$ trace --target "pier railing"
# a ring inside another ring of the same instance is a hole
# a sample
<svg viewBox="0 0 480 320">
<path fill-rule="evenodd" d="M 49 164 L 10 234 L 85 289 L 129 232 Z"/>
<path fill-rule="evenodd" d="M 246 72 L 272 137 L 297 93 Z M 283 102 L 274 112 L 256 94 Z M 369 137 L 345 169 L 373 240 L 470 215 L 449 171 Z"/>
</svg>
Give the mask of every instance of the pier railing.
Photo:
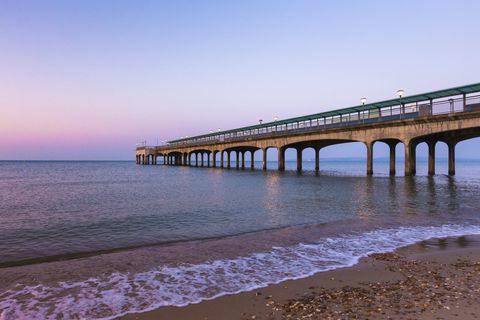
<svg viewBox="0 0 480 320">
<path fill-rule="evenodd" d="M 352 112 L 341 114 L 308 119 L 288 122 L 273 122 L 266 126 L 255 128 L 240 129 L 232 132 L 223 132 L 202 137 L 195 137 L 178 141 L 169 142 L 165 147 L 168 148 L 179 146 L 193 146 L 199 144 L 213 144 L 221 142 L 231 142 L 282 135 L 290 133 L 301 133 L 311 131 L 320 131 L 343 127 L 354 126 L 365 124 L 370 124 L 422 117 L 428 117 L 445 114 L 450 114 L 476 111 L 480 111 L 480 95 L 475 95 L 471 96 L 452 97 L 438 101 L 431 101 L 400 104 L 395 106 Z M 148 149 L 156 147 L 140 147 L 138 149 Z"/>
</svg>

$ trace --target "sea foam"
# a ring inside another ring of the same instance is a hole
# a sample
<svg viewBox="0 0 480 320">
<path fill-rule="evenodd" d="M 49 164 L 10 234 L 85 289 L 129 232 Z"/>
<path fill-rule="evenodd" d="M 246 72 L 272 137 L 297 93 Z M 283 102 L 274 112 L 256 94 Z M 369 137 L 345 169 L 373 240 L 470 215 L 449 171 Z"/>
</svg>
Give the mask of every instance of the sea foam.
<svg viewBox="0 0 480 320">
<path fill-rule="evenodd" d="M 148 311 L 163 306 L 182 306 L 222 296 L 251 290 L 287 280 L 307 277 L 316 273 L 354 265 L 362 258 L 374 253 L 390 252 L 398 248 L 431 238 L 451 237 L 472 234 L 480 234 L 480 226 L 468 225 L 444 225 L 428 227 L 403 227 L 378 230 L 319 239 L 317 242 L 286 247 L 274 247 L 269 251 L 229 259 L 209 261 L 198 264 L 162 265 L 147 272 L 133 273 L 114 273 L 104 278 L 92 278 L 77 282 L 62 282 L 54 286 L 37 285 L 33 286 L 18 285 L 16 289 L 0 293 L 0 320 L 15 319 L 111 319 L 128 313 Z"/>
</svg>

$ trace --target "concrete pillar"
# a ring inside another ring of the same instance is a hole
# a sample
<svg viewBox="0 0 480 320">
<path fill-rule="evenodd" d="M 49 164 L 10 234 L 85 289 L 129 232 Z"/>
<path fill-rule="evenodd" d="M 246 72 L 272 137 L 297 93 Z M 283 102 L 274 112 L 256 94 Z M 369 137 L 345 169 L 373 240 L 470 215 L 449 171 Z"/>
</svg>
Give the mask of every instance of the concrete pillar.
<svg viewBox="0 0 480 320">
<path fill-rule="evenodd" d="M 224 153 L 223 151 L 224 150 L 220 151 L 220 168 L 224 168 Z"/>
<path fill-rule="evenodd" d="M 367 175 L 373 175 L 373 148 L 374 142 L 368 142 L 366 143 L 367 151 Z"/>
<path fill-rule="evenodd" d="M 207 156 L 207 167 L 210 167 L 210 153 L 207 152 L 206 154 Z"/>
<path fill-rule="evenodd" d="M 412 176 L 416 174 L 416 144 L 412 142 L 408 142 L 406 143 L 405 144 L 405 176 Z"/>
<path fill-rule="evenodd" d="M 245 151 L 242 151 L 241 154 L 242 159 L 241 162 L 241 168 L 244 169 L 245 167 Z"/>
<path fill-rule="evenodd" d="M 236 151 L 236 169 L 239 169 L 240 161 L 239 162 L 240 152 L 238 151 Z"/>
<path fill-rule="evenodd" d="M 167 163 L 167 158 L 165 154 L 163 154 L 163 164 L 166 165 Z"/>
<path fill-rule="evenodd" d="M 214 168 L 216 168 L 217 167 L 216 162 L 217 162 L 216 159 L 217 151 L 214 151 L 212 155 L 213 167 Z"/>
<path fill-rule="evenodd" d="M 152 164 L 157 165 L 157 154 L 155 154 L 154 153 L 153 158 L 154 163 Z"/>
<path fill-rule="evenodd" d="M 264 149 L 262 149 L 262 170 L 267 170 L 267 151 L 268 149 L 266 148 Z"/>
<path fill-rule="evenodd" d="M 195 166 L 198 167 L 199 158 L 198 153 L 195 153 Z"/>
<path fill-rule="evenodd" d="M 251 151 L 251 164 L 250 166 L 253 171 L 254 168 L 254 152 L 256 151 L 252 150 Z"/>
<path fill-rule="evenodd" d="M 229 151 L 231 150 L 227 151 L 227 168 L 230 169 L 231 165 L 231 151 Z"/>
<path fill-rule="evenodd" d="M 428 175 L 435 175 L 435 149 L 436 141 L 434 140 L 432 140 L 427 142 L 428 146 Z"/>
<path fill-rule="evenodd" d="M 278 148 L 278 170 L 281 171 L 285 171 L 285 149 L 283 147 L 279 147 L 281 148 Z"/>
<path fill-rule="evenodd" d="M 396 174 L 396 146 L 398 142 L 390 142 L 389 144 L 388 142 L 390 154 L 390 164 L 389 173 L 391 176 L 395 176 Z"/>
<path fill-rule="evenodd" d="M 319 156 L 320 148 L 316 147 L 315 149 L 314 147 L 315 153 L 315 172 L 318 173 L 319 171 L 319 163 L 320 159 Z"/>
<path fill-rule="evenodd" d="M 455 175 L 455 152 L 456 142 L 454 141 L 450 141 L 447 143 L 448 147 L 448 174 L 451 175 Z"/>
<path fill-rule="evenodd" d="M 204 167 L 204 152 L 202 152 L 200 153 L 201 157 L 201 167 Z"/>
<path fill-rule="evenodd" d="M 297 148 L 297 172 L 301 172 L 302 170 L 302 151 L 303 151 L 301 147 Z"/>
</svg>

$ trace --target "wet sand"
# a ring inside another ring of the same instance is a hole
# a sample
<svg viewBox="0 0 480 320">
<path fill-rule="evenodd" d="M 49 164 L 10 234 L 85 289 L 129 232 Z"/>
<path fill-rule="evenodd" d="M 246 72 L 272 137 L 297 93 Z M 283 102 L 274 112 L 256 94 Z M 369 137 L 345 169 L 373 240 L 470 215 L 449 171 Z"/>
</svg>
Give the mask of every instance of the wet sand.
<svg viewBox="0 0 480 320">
<path fill-rule="evenodd" d="M 184 307 L 166 307 L 144 313 L 127 315 L 121 319 L 322 319 L 478 319 L 480 315 L 480 237 L 468 236 L 466 237 L 428 240 L 409 247 L 402 248 L 393 253 L 371 255 L 352 267 L 323 272 L 307 278 L 287 281 L 249 292 L 226 296 Z"/>
</svg>

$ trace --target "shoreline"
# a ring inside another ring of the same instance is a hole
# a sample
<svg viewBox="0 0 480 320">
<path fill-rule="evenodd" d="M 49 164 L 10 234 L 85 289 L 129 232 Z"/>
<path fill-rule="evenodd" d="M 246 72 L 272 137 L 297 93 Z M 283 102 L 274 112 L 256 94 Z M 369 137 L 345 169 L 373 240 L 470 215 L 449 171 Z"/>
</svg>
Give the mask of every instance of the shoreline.
<svg viewBox="0 0 480 320">
<path fill-rule="evenodd" d="M 421 317 L 423 319 L 477 319 L 480 315 L 480 303 L 476 302 L 477 296 L 480 291 L 480 236 L 468 236 L 435 238 L 397 249 L 393 253 L 373 254 L 360 260 L 356 265 L 318 273 L 312 276 L 295 280 L 288 280 L 262 288 L 230 295 L 223 296 L 182 307 L 164 307 L 141 313 L 133 313 L 116 318 L 124 320 L 138 319 L 142 320 L 159 319 L 306 319 L 352 318 L 409 319 Z"/>
</svg>

